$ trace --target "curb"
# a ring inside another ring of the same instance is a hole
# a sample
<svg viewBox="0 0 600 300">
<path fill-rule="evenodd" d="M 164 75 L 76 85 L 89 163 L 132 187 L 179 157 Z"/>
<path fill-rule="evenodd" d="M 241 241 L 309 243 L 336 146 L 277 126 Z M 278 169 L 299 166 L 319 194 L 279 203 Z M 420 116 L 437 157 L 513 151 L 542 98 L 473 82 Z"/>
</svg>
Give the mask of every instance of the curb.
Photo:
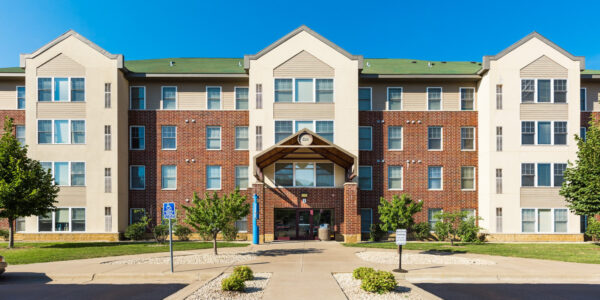
<svg viewBox="0 0 600 300">
<path fill-rule="evenodd" d="M 215 276 L 206 280 L 198 280 L 194 282 L 190 283 L 190 284 L 164 299 L 165 300 L 182 300 L 193 294 L 194 292 L 204 285 L 214 280 L 223 274 L 225 272 L 221 272 Z"/>
</svg>

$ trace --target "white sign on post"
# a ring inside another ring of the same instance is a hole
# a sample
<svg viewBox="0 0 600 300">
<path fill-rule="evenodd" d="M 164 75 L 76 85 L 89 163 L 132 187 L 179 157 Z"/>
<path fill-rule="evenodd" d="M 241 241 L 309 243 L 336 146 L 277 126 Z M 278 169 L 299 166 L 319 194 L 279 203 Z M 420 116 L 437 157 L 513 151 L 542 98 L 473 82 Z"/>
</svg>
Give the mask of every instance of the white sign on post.
<svg viewBox="0 0 600 300">
<path fill-rule="evenodd" d="M 396 245 L 400 246 L 405 245 L 406 245 L 407 235 L 407 230 L 405 229 L 397 229 L 396 232 Z"/>
</svg>

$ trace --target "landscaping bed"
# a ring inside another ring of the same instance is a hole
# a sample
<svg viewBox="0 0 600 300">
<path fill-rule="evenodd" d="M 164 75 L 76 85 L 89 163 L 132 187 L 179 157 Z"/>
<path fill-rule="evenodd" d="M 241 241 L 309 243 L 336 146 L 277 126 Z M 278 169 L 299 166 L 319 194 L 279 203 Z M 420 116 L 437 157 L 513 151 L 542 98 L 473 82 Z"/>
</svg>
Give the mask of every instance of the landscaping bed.
<svg viewBox="0 0 600 300">
<path fill-rule="evenodd" d="M 243 262 L 257 258 L 253 253 L 245 252 L 240 253 L 227 253 L 216 255 L 212 253 L 193 255 L 184 255 L 174 256 L 174 264 L 178 265 L 189 264 L 230 264 Z M 170 259 L 169 255 L 164 257 L 140 258 L 124 260 L 119 260 L 104 262 L 103 264 L 129 265 L 134 264 L 166 264 L 170 263 Z"/>
<path fill-rule="evenodd" d="M 421 295 L 409 288 L 397 285 L 395 289 L 387 293 L 381 294 L 367 292 L 361 289 L 361 280 L 357 279 L 354 279 L 351 273 L 337 273 L 332 275 L 348 299 L 353 300 L 369 300 L 406 299 L 422 299 Z"/>
<path fill-rule="evenodd" d="M 264 291 L 268 283 L 272 273 L 254 273 L 254 279 L 245 281 L 245 287 L 244 292 L 226 291 L 222 291 L 221 284 L 222 280 L 230 276 L 232 273 L 224 273 L 208 282 L 185 299 L 188 300 L 216 299 L 220 300 L 231 299 L 260 299 L 263 297 Z"/>
</svg>

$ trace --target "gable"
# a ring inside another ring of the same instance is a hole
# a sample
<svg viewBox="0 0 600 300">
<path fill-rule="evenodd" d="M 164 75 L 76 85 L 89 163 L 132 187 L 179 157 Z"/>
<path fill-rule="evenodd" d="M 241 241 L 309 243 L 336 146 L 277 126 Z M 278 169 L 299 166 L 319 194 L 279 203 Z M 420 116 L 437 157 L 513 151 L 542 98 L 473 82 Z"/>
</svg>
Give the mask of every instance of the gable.
<svg viewBox="0 0 600 300">
<path fill-rule="evenodd" d="M 66 55 L 61 53 L 43 64 L 37 68 L 37 76 L 85 76 L 85 68 L 80 64 L 75 61 Z"/>
<path fill-rule="evenodd" d="M 274 69 L 273 72 L 274 77 L 334 77 L 334 69 L 308 52 L 303 50 Z"/>
<path fill-rule="evenodd" d="M 568 70 L 567 69 L 548 57 L 544 55 L 542 56 L 520 70 L 520 76 L 523 78 L 567 78 L 568 74 Z"/>
</svg>

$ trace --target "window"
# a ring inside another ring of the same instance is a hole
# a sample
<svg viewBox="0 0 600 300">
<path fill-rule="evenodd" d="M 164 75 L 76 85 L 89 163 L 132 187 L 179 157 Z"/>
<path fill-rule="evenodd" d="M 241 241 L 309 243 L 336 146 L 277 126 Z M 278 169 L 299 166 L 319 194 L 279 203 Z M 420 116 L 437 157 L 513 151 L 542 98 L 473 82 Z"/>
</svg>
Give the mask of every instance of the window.
<svg viewBox="0 0 600 300">
<path fill-rule="evenodd" d="M 58 208 L 44 216 L 38 216 L 38 232 L 84 232 L 86 228 L 86 219 L 85 208 Z"/>
<path fill-rule="evenodd" d="M 53 133 L 53 140 L 54 144 L 68 144 L 69 142 L 69 120 L 54 120 Z"/>
<path fill-rule="evenodd" d="M 475 89 L 473 88 L 460 88 L 461 108 L 461 110 L 466 111 L 470 111 L 474 110 L 474 95 Z"/>
<path fill-rule="evenodd" d="M 531 121 L 523 121 L 522 124 L 521 128 L 522 136 L 522 145 L 533 145 L 535 140 L 535 122 Z"/>
<path fill-rule="evenodd" d="M 221 87 L 208 87 L 207 85 L 206 89 L 207 99 L 207 109 L 210 110 L 220 110 L 221 108 Z"/>
<path fill-rule="evenodd" d="M 255 130 L 256 132 L 256 149 L 257 151 L 261 151 L 262 149 L 262 126 L 256 126 Z"/>
<path fill-rule="evenodd" d="M 319 187 L 329 187 L 334 186 L 334 165 L 331 163 L 277 163 L 275 166 L 275 181 L 276 185 L 281 186 L 312 187 L 316 186 Z"/>
<path fill-rule="evenodd" d="M 86 223 L 85 212 L 85 208 L 72 208 L 71 211 L 71 225 L 72 231 L 77 232 L 81 232 L 85 231 Z"/>
<path fill-rule="evenodd" d="M 371 110 L 371 103 L 372 95 L 371 88 L 367 87 L 363 88 L 359 88 L 359 111 L 366 111 Z"/>
<path fill-rule="evenodd" d="M 565 209 L 554 209 L 554 232 L 563 232 L 561 233 L 567 232 L 567 223 L 568 217 L 567 210 Z"/>
<path fill-rule="evenodd" d="M 441 190 L 443 189 L 442 176 L 442 167 L 440 166 L 431 166 L 429 167 L 428 168 L 428 189 L 431 190 Z"/>
<path fill-rule="evenodd" d="M 130 109 L 135 110 L 142 110 L 146 109 L 146 105 L 145 98 L 146 95 L 144 86 L 132 86 L 130 89 Z"/>
<path fill-rule="evenodd" d="M 522 232 L 535 232 L 535 224 L 536 218 L 535 209 L 522 209 Z"/>
<path fill-rule="evenodd" d="M 429 209 L 428 210 L 428 219 L 429 225 L 431 230 L 433 230 L 436 223 L 440 221 L 438 215 L 438 214 L 442 213 L 442 209 L 440 208 L 431 208 Z"/>
<path fill-rule="evenodd" d="M 553 83 L 554 83 L 554 103 L 566 103 L 567 100 L 566 96 L 567 90 L 567 80 L 561 79 L 555 79 Z"/>
<path fill-rule="evenodd" d="M 552 210 L 550 209 L 538 209 L 538 232 L 552 232 Z"/>
<path fill-rule="evenodd" d="M 402 136 L 402 127 L 400 126 L 392 126 L 388 127 L 388 150 L 401 150 L 403 149 Z"/>
<path fill-rule="evenodd" d="M 85 144 L 85 121 L 81 120 L 38 120 L 38 144 Z"/>
<path fill-rule="evenodd" d="M 85 121 L 79 120 L 74 120 L 72 121 L 71 122 L 71 143 L 74 144 L 85 144 Z"/>
<path fill-rule="evenodd" d="M 564 181 L 564 173 L 567 167 L 567 164 L 561 163 L 555 163 L 554 166 L 554 184 L 553 182 L 554 187 L 561 187 Z"/>
<path fill-rule="evenodd" d="M 461 167 L 461 189 L 464 190 L 475 190 L 475 167 L 469 166 L 463 167 L 465 166 Z"/>
<path fill-rule="evenodd" d="M 130 224 L 133 224 L 141 222 L 142 218 L 146 215 L 145 210 L 144 208 L 130 208 Z"/>
<path fill-rule="evenodd" d="M 297 132 L 303 129 L 308 129 L 312 131 L 314 131 L 314 122 L 312 121 L 295 121 L 295 132 Z"/>
<path fill-rule="evenodd" d="M 580 91 L 580 110 L 583 111 L 587 111 L 587 92 L 586 88 L 581 88 Z"/>
<path fill-rule="evenodd" d="M 221 148 L 221 127 L 219 126 L 207 126 L 206 129 L 206 149 L 211 150 L 220 150 Z"/>
<path fill-rule="evenodd" d="M 321 103 L 332 103 L 333 101 L 333 79 L 315 79 L 316 93 L 316 102 Z"/>
<path fill-rule="evenodd" d="M 294 163 L 294 186 L 303 187 L 311 187 L 315 185 L 314 177 L 315 171 L 315 167 L 313 163 Z"/>
<path fill-rule="evenodd" d="M 535 186 L 535 164 L 531 163 L 522 163 L 521 168 L 521 172 L 522 176 L 521 185 L 524 187 L 531 187 Z"/>
<path fill-rule="evenodd" d="M 67 208 L 56 208 L 54 212 L 54 231 L 67 231 L 68 233 L 70 227 L 69 220 L 69 209 Z"/>
<path fill-rule="evenodd" d="M 16 125 L 15 128 L 16 133 L 15 134 L 18 141 L 22 146 L 26 145 L 25 134 L 25 125 Z"/>
<path fill-rule="evenodd" d="M 53 229 L 53 213 L 51 212 L 45 215 L 39 216 L 38 217 L 38 231 L 41 232 L 51 232 Z"/>
<path fill-rule="evenodd" d="M 53 176 L 55 184 L 61 186 L 85 186 L 85 162 L 41 162 L 42 168 L 47 169 Z"/>
<path fill-rule="evenodd" d="M 24 217 L 18 217 L 15 222 L 16 222 L 15 231 L 18 232 L 22 232 L 26 231 L 26 221 Z"/>
<path fill-rule="evenodd" d="M 563 232 L 567 232 L 568 213 L 566 209 L 538 208 L 527 208 L 522 210 L 522 232 L 529 232 L 533 233 L 536 232 L 540 233 Z"/>
<path fill-rule="evenodd" d="M 496 85 L 496 109 L 498 110 L 502 110 L 503 108 L 502 89 L 502 85 Z"/>
<path fill-rule="evenodd" d="M 334 125 L 333 121 L 315 121 L 315 133 L 316 133 L 330 142 L 334 143 Z"/>
<path fill-rule="evenodd" d="M 293 102 L 293 80 L 291 79 L 275 79 L 274 92 L 275 90 L 275 102 Z"/>
<path fill-rule="evenodd" d="M 177 167 L 174 165 L 165 165 L 161 166 L 161 186 L 163 190 L 175 190 L 177 187 Z"/>
<path fill-rule="evenodd" d="M 69 101 L 69 85 L 68 78 L 54 78 L 54 92 L 53 101 L 61 102 L 62 101 Z"/>
<path fill-rule="evenodd" d="M 496 129 L 496 150 L 497 152 L 501 152 L 503 149 L 503 130 L 502 126 L 497 126 Z"/>
<path fill-rule="evenodd" d="M 294 185 L 293 174 L 294 170 L 293 167 L 293 163 L 279 163 L 275 164 L 275 184 L 279 186 L 292 186 Z"/>
<path fill-rule="evenodd" d="M 295 79 L 295 101 L 298 102 L 313 102 L 313 97 L 314 93 L 313 88 L 313 79 Z"/>
<path fill-rule="evenodd" d="M 475 218 L 476 216 L 476 210 L 474 209 L 470 209 L 466 208 L 468 209 L 461 209 L 461 212 L 466 214 L 465 215 L 465 217 L 461 219 L 463 220 L 467 220 L 471 218 Z"/>
<path fill-rule="evenodd" d="M 275 143 L 277 143 L 280 141 L 293 134 L 293 121 L 275 121 Z"/>
<path fill-rule="evenodd" d="M 145 148 L 145 127 L 143 126 L 130 126 L 130 150 L 144 150 Z"/>
<path fill-rule="evenodd" d="M 567 122 L 554 122 L 554 145 L 566 145 L 567 143 Z"/>
<path fill-rule="evenodd" d="M 161 89 L 162 98 L 161 101 L 162 105 L 162 109 L 167 110 L 173 110 L 177 108 L 177 87 L 173 86 L 163 86 Z"/>
<path fill-rule="evenodd" d="M 464 127 L 462 128 L 461 129 L 461 150 L 474 150 L 475 148 L 475 128 L 473 127 Z"/>
<path fill-rule="evenodd" d="M 362 233 L 366 233 L 370 232 L 370 228 L 372 223 L 372 209 L 370 208 L 362 208 L 360 209 L 361 219 L 361 231 Z"/>
<path fill-rule="evenodd" d="M 551 186 L 551 164 L 538 164 L 537 167 L 537 178 L 538 176 L 537 182 L 537 186 Z"/>
<path fill-rule="evenodd" d="M 52 121 L 50 120 L 38 120 L 38 144 L 51 144 L 53 143 L 52 134 Z"/>
<path fill-rule="evenodd" d="M 241 218 L 235 222 L 235 228 L 236 228 L 238 232 L 243 232 L 241 233 L 247 232 L 247 217 L 243 217 Z"/>
<path fill-rule="evenodd" d="M 85 79 L 83 78 L 72 78 L 71 81 L 71 101 L 77 102 L 84 101 L 85 101 Z"/>
<path fill-rule="evenodd" d="M 39 102 L 43 102 L 52 101 L 52 79 L 50 78 L 38 78 L 38 100 Z"/>
<path fill-rule="evenodd" d="M 390 87 L 387 89 L 388 93 L 388 110 L 401 110 L 402 108 L 402 88 L 400 87 Z"/>
<path fill-rule="evenodd" d="M 235 87 L 235 106 L 237 110 L 246 110 L 249 108 L 248 103 L 248 96 L 249 92 L 247 87 Z"/>
<path fill-rule="evenodd" d="M 388 189 L 393 190 L 402 190 L 403 188 L 403 167 L 401 166 L 389 166 L 388 169 Z"/>
<path fill-rule="evenodd" d="M 248 175 L 248 166 L 236 166 L 235 169 L 235 187 L 237 188 L 244 189 L 248 188 L 249 184 Z"/>
<path fill-rule="evenodd" d="M 580 137 L 585 143 L 586 139 L 587 129 L 586 127 L 580 127 Z"/>
<path fill-rule="evenodd" d="M 262 84 L 256 84 L 256 109 L 262 109 Z"/>
<path fill-rule="evenodd" d="M 503 177 L 502 173 L 502 169 L 497 169 L 495 170 L 496 174 L 496 194 L 502 194 L 503 185 L 502 184 L 502 177 Z"/>
<path fill-rule="evenodd" d="M 331 142 L 333 142 L 334 138 L 334 125 L 333 121 L 275 121 L 275 143 L 277 143 L 293 134 L 294 133 L 306 128 L 318 134 L 322 137 Z"/>
<path fill-rule="evenodd" d="M 38 101 L 43 102 L 49 101 L 62 102 L 69 102 L 67 101 L 80 102 L 85 101 L 85 78 L 69 78 L 65 77 L 61 78 L 57 77 L 55 78 L 38 78 Z"/>
<path fill-rule="evenodd" d="M 244 126 L 242 127 L 235 127 L 235 149 L 238 150 L 248 150 L 248 127 Z"/>
<path fill-rule="evenodd" d="M 112 230 L 112 216 L 111 207 L 105 207 L 104 211 L 105 221 L 105 232 L 111 232 Z"/>
<path fill-rule="evenodd" d="M 130 166 L 130 189 L 133 190 L 144 190 L 145 188 L 145 166 Z"/>
<path fill-rule="evenodd" d="M 110 151 L 111 149 L 111 127 L 110 125 L 105 125 L 104 128 L 104 139 L 105 151 Z"/>
<path fill-rule="evenodd" d="M 111 168 L 105 168 L 104 171 L 104 177 L 105 193 L 111 193 L 112 191 L 112 175 Z"/>
<path fill-rule="evenodd" d="M 104 104 L 105 108 L 111 108 L 111 83 L 105 83 L 104 88 L 104 96 L 105 101 Z"/>
<path fill-rule="evenodd" d="M 163 150 L 175 150 L 177 147 L 177 127 L 175 126 L 161 126 L 161 145 Z"/>
<path fill-rule="evenodd" d="M 502 209 L 501 207 L 497 207 L 496 210 L 496 231 L 497 233 L 501 233 L 503 231 L 502 227 Z"/>
<path fill-rule="evenodd" d="M 23 86 L 18 86 L 16 87 L 17 93 L 17 109 L 25 109 L 26 102 L 25 101 L 25 96 L 26 98 L 25 87 Z"/>
<path fill-rule="evenodd" d="M 316 163 L 316 186 L 321 187 L 329 187 L 334 186 L 334 164 L 330 163 Z"/>
<path fill-rule="evenodd" d="M 359 150 L 369 151 L 372 150 L 372 127 L 368 126 L 360 126 L 359 129 Z"/>
<path fill-rule="evenodd" d="M 221 166 L 214 165 L 210 165 L 206 167 L 207 173 L 207 175 L 206 188 L 212 190 L 220 190 L 221 188 Z"/>
<path fill-rule="evenodd" d="M 428 87 L 427 89 L 428 105 L 428 110 L 441 110 L 442 93 L 442 89 L 441 87 L 437 87 L 433 88 L 434 87 Z"/>
<path fill-rule="evenodd" d="M 537 126 L 538 131 L 538 135 L 537 144 L 543 145 L 544 144 L 551 144 L 551 122 L 537 122 L 538 124 L 538 128 Z"/>
<path fill-rule="evenodd" d="M 524 103 L 534 102 L 535 88 L 535 80 L 529 79 L 522 79 L 521 82 L 521 102 Z"/>
<path fill-rule="evenodd" d="M 71 165 L 71 186 L 85 186 L 85 163 L 83 162 L 72 162 Z"/>
<path fill-rule="evenodd" d="M 551 102 L 551 80 L 542 80 L 538 79 L 537 82 L 538 86 L 537 93 L 537 102 L 540 103 L 547 102 L 547 103 Z"/>
<path fill-rule="evenodd" d="M 372 166 L 359 166 L 359 177 L 358 181 L 359 181 L 358 187 L 362 190 L 372 190 Z"/>
<path fill-rule="evenodd" d="M 432 127 L 428 127 L 428 150 L 441 150 L 442 148 L 442 127 L 436 126 Z"/>
</svg>

